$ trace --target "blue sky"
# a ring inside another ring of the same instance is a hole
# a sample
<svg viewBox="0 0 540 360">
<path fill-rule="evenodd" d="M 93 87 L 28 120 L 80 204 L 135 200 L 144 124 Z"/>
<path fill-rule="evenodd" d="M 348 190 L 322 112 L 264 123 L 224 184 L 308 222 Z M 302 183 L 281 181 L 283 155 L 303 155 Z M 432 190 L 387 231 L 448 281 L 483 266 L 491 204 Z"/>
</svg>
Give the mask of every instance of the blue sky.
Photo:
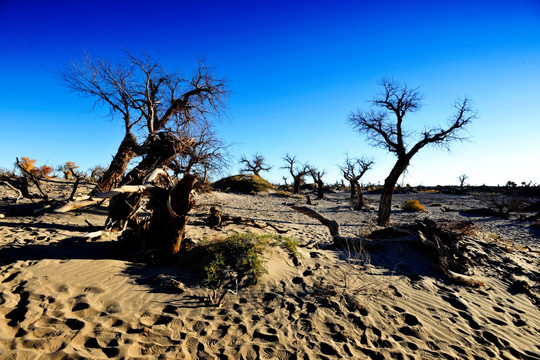
<svg viewBox="0 0 540 360">
<path fill-rule="evenodd" d="M 540 103 L 540 4 L 537 0 L 424 2 L 418 1 L 296 1 L 169 1 L 28 1 L 0 0 L 0 167 L 11 168 L 16 156 L 30 156 L 40 164 L 57 165 L 72 160 L 85 169 L 97 164 L 108 165 L 123 135 L 122 123 L 108 118 L 104 110 L 92 110 L 92 101 L 81 98 L 61 86 L 56 72 L 72 61 L 80 59 L 85 50 L 94 56 L 116 61 L 123 60 L 122 48 L 136 55 L 144 52 L 161 57 L 163 65 L 170 70 L 192 69 L 199 57 L 204 57 L 229 84 L 232 93 L 228 101 L 229 118 L 217 123 L 218 132 L 227 143 L 234 143 L 230 173 L 238 173 L 240 156 L 261 153 L 274 169 L 264 177 L 279 183 L 285 174 L 282 157 L 287 153 L 328 172 L 325 178 L 329 183 L 341 179 L 337 165 L 343 161 L 347 152 L 351 157 L 366 156 L 374 159 L 376 165 L 365 175 L 364 182 L 383 183 L 395 160 L 393 155 L 370 147 L 363 136 L 353 131 L 346 121 L 351 112 L 364 107 L 378 90 L 377 82 L 383 77 L 389 76 L 421 90 L 425 97 L 423 109 L 406 120 L 405 127 L 417 130 L 430 125 L 444 124 L 452 112 L 452 104 L 459 97 L 467 96 L 472 99 L 480 117 L 469 127 L 470 141 L 452 144 L 450 152 L 434 148 L 424 148 L 414 159 L 402 182 L 417 185 L 457 184 L 459 175 L 466 173 L 470 184 L 505 184 L 508 180 L 540 183 L 540 112 L 536 109 Z"/>
</svg>

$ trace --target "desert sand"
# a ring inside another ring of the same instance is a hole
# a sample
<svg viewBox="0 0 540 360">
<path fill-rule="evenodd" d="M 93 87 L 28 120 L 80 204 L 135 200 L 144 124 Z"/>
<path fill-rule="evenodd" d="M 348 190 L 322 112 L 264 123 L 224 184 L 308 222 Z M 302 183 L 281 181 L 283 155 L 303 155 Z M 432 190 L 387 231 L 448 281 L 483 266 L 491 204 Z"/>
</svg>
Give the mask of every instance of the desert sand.
<svg viewBox="0 0 540 360">
<path fill-rule="evenodd" d="M 0 359 L 98 359 L 113 358 L 136 359 L 338 359 L 540 359 L 540 304 L 537 299 L 515 289 L 516 280 L 526 281 L 537 294 L 540 286 L 540 232 L 518 215 L 505 219 L 489 216 L 470 216 L 458 211 L 442 212 L 442 208 L 461 209 L 485 206 L 485 195 L 445 195 L 437 193 L 398 194 L 394 198 L 393 225 L 412 223 L 427 217 L 435 221 L 471 221 L 474 225 L 476 287 L 454 284 L 443 276 L 424 254 L 408 246 L 397 244 L 366 254 L 357 255 L 328 245 L 331 241 L 327 228 L 316 221 L 291 209 L 290 204 L 305 204 L 305 198 L 284 198 L 274 194 L 242 195 L 218 192 L 198 194 L 186 237 L 193 242 L 237 232 L 276 233 L 272 226 L 261 229 L 246 225 L 229 225 L 219 230 L 203 225 L 210 206 L 217 206 L 223 213 L 252 219 L 261 224 L 270 223 L 299 241 L 301 258 L 296 263 L 282 250 L 273 247 L 265 256 L 267 272 L 259 284 L 237 291 L 231 286 L 218 306 L 211 301 L 213 291 L 196 282 L 176 267 L 159 267 L 138 263 L 119 251 L 114 234 L 91 239 L 86 236 L 104 223 L 108 209 L 104 206 L 65 213 L 45 212 L 36 217 L 28 212 L 36 207 L 24 199 L 15 204 L 13 190 L 0 186 Z M 368 209 L 353 212 L 346 192 L 326 193 L 326 199 L 314 201 L 313 209 L 340 223 L 344 236 L 361 236 L 375 229 L 377 195 L 368 195 Z M 426 213 L 404 213 L 398 206 L 408 199 L 417 199 L 428 208 Z M 48 183 L 50 193 L 69 192 L 62 180 Z"/>
</svg>

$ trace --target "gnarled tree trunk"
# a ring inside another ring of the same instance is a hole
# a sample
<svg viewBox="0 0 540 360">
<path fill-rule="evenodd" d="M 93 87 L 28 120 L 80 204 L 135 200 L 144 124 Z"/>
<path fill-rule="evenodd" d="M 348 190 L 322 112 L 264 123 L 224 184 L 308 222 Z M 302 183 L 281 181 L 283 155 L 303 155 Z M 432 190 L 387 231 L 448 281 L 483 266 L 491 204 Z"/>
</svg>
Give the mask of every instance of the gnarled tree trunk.
<svg viewBox="0 0 540 360">
<path fill-rule="evenodd" d="M 101 192 L 109 191 L 121 182 L 122 177 L 128 166 L 130 161 L 138 155 L 138 150 L 139 146 L 134 135 L 129 132 L 127 132 L 118 149 L 109 167 L 89 195 L 94 196 Z"/>
<path fill-rule="evenodd" d="M 377 223 L 381 226 L 388 226 L 391 212 L 392 198 L 395 186 L 399 178 L 406 169 L 409 163 L 409 159 L 405 158 L 406 159 L 399 159 L 394 166 L 389 175 L 385 180 L 383 191 L 382 196 L 381 194 Z"/>
<path fill-rule="evenodd" d="M 192 139 L 183 141 L 171 133 L 167 132 L 161 132 L 151 136 L 144 146 L 146 150 L 145 155 L 141 162 L 124 177 L 120 183 L 121 186 L 126 185 L 142 185 L 145 178 L 154 169 L 169 165 L 177 155 L 181 153 L 192 143 Z M 123 229 L 127 223 L 134 215 L 143 194 L 133 193 L 128 194 L 119 194 L 111 199 L 109 215 L 106 225 L 106 229 L 113 230 Z"/>
</svg>

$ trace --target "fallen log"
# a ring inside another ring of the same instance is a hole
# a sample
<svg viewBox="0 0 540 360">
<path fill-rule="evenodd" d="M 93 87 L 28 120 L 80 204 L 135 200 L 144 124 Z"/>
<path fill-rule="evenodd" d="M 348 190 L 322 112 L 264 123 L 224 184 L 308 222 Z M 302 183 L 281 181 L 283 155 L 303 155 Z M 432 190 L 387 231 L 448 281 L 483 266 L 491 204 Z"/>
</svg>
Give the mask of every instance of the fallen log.
<svg viewBox="0 0 540 360">
<path fill-rule="evenodd" d="M 319 221 L 329 229 L 335 247 L 350 249 L 370 249 L 387 244 L 394 243 L 402 243 L 406 242 L 419 244 L 430 251 L 437 266 L 449 279 L 459 284 L 478 287 L 480 283 L 465 273 L 471 273 L 472 269 L 467 266 L 470 262 L 469 258 L 464 255 L 458 247 L 459 239 L 453 240 L 449 245 L 445 245 L 442 239 L 435 234 L 432 234 L 432 239 L 428 239 L 422 231 L 418 230 L 416 234 L 394 238 L 384 238 L 376 240 L 372 240 L 358 237 L 345 237 L 340 234 L 340 226 L 336 221 L 328 219 L 312 209 L 302 206 L 291 206 L 291 208 Z M 435 227 L 436 223 L 426 220 L 427 226 Z M 400 231 L 407 234 L 411 231 Z"/>
<path fill-rule="evenodd" d="M 9 188 L 17 193 L 17 197 L 15 201 L 15 203 L 22 198 L 23 198 L 23 194 L 21 190 L 18 189 L 12 185 L 8 182 L 6 181 L 2 181 L 2 185 L 3 184 L 9 187 Z"/>
<path fill-rule="evenodd" d="M 261 229 L 265 229 L 267 226 L 273 229 L 279 234 L 283 234 L 288 232 L 290 230 L 281 229 L 274 224 L 269 222 L 263 223 L 258 222 L 253 219 L 246 218 L 238 216 L 231 216 L 223 213 L 218 209 L 214 205 L 210 209 L 210 214 L 205 220 L 205 224 L 215 229 L 220 229 L 230 224 L 233 224 L 251 226 Z"/>
<path fill-rule="evenodd" d="M 350 237 L 342 236 L 340 232 L 340 227 L 337 222 L 326 218 L 314 210 L 304 206 L 291 206 L 291 208 L 319 221 L 328 228 L 335 246 L 341 248 L 354 248 L 361 247 L 374 248 L 388 243 L 405 242 L 418 242 L 417 236 L 404 236 L 396 238 L 391 238 L 376 240 L 359 237 Z"/>
</svg>

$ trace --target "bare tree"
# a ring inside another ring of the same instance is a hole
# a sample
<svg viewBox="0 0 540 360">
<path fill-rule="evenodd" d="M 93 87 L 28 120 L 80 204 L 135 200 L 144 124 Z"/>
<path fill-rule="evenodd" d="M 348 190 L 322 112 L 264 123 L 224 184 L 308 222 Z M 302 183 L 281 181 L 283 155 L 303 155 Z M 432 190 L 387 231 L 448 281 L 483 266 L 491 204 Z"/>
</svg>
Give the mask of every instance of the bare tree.
<svg viewBox="0 0 540 360">
<path fill-rule="evenodd" d="M 263 156 L 257 153 L 257 154 L 253 155 L 252 160 L 247 159 L 244 155 L 241 157 L 240 162 L 245 164 L 245 168 L 240 170 L 242 172 L 251 172 L 256 175 L 259 176 L 260 171 L 268 171 L 272 168 L 263 162 L 265 161 Z"/>
<path fill-rule="evenodd" d="M 408 166 L 412 157 L 425 146 L 431 144 L 438 144 L 448 148 L 450 142 L 457 140 L 463 140 L 462 130 L 476 117 L 476 113 L 471 107 L 470 100 L 466 98 L 456 100 L 454 104 L 455 112 L 451 117 L 447 128 L 435 127 L 421 132 L 412 146 L 407 146 L 414 134 L 407 132 L 403 129 L 403 122 L 408 112 L 414 112 L 420 109 L 423 97 L 417 89 L 410 89 L 405 85 L 390 79 L 381 80 L 382 92 L 371 101 L 372 107 L 369 111 L 359 110 L 349 116 L 349 122 L 353 127 L 368 138 L 374 146 L 383 148 L 396 155 L 397 161 L 385 181 L 378 214 L 378 225 L 385 226 L 389 224 L 392 197 L 396 183 Z"/>
<path fill-rule="evenodd" d="M 192 138 L 196 141 L 186 149 L 186 151 L 178 155 L 178 156 L 169 167 L 177 174 L 189 174 L 193 173 L 200 177 L 205 182 L 211 173 L 220 171 L 228 167 L 229 151 L 229 146 L 224 143 L 216 134 L 209 123 L 205 121 L 197 126 L 190 128 L 190 134 L 184 134 L 184 137 Z"/>
<path fill-rule="evenodd" d="M 89 180 L 93 182 L 98 182 L 105 173 L 106 169 L 102 166 L 101 165 L 97 165 L 92 167 L 88 170 L 90 174 L 89 176 Z"/>
<path fill-rule="evenodd" d="M 321 172 L 317 169 L 313 167 L 309 167 L 309 171 L 313 179 L 313 180 L 317 187 L 317 199 L 323 199 L 324 197 L 324 183 L 322 179 L 322 178 L 325 174 L 324 170 Z"/>
<path fill-rule="evenodd" d="M 298 164 L 297 159 L 296 161 L 296 156 L 291 156 L 287 153 L 283 159 L 287 164 L 281 168 L 288 170 L 290 174 L 293 179 L 293 193 L 298 194 L 300 191 L 300 185 L 304 182 L 304 178 L 309 172 L 309 166 L 307 165 Z"/>
<path fill-rule="evenodd" d="M 356 158 L 350 159 L 347 153 L 345 163 L 339 166 L 345 179 L 349 181 L 351 192 L 351 199 L 355 200 L 354 209 L 357 210 L 361 210 L 365 204 L 365 199 L 363 195 L 363 190 L 361 185 L 359 181 L 363 175 L 367 172 L 374 162 L 372 160 L 368 160 L 364 158 Z"/>
<path fill-rule="evenodd" d="M 92 58 L 86 55 L 82 64 L 73 63 L 59 73 L 62 84 L 81 95 L 95 100 L 94 106 L 101 105 L 107 107 L 112 118 L 119 118 L 123 121 L 125 133 L 117 151 L 107 170 L 94 189 L 92 195 L 109 190 L 116 184 L 125 184 L 140 181 L 152 169 L 162 165 L 168 165 L 180 153 L 186 150 L 193 142 L 186 138 L 177 135 L 190 124 L 205 120 L 208 116 L 222 113 L 224 106 L 224 99 L 227 92 L 224 80 L 216 78 L 210 69 L 201 61 L 196 69 L 190 77 L 185 77 L 180 72 L 167 73 L 157 60 L 149 56 L 137 58 L 126 52 L 127 61 L 117 64 L 112 64 L 105 60 Z M 130 162 L 135 156 L 144 156 L 148 159 L 140 163 L 130 178 L 122 178 Z M 158 149 L 164 147 L 163 152 Z"/>
<path fill-rule="evenodd" d="M 459 176 L 458 179 L 460 183 L 460 187 L 463 188 L 465 181 L 469 178 L 468 175 L 464 174 L 463 174 Z"/>
</svg>

